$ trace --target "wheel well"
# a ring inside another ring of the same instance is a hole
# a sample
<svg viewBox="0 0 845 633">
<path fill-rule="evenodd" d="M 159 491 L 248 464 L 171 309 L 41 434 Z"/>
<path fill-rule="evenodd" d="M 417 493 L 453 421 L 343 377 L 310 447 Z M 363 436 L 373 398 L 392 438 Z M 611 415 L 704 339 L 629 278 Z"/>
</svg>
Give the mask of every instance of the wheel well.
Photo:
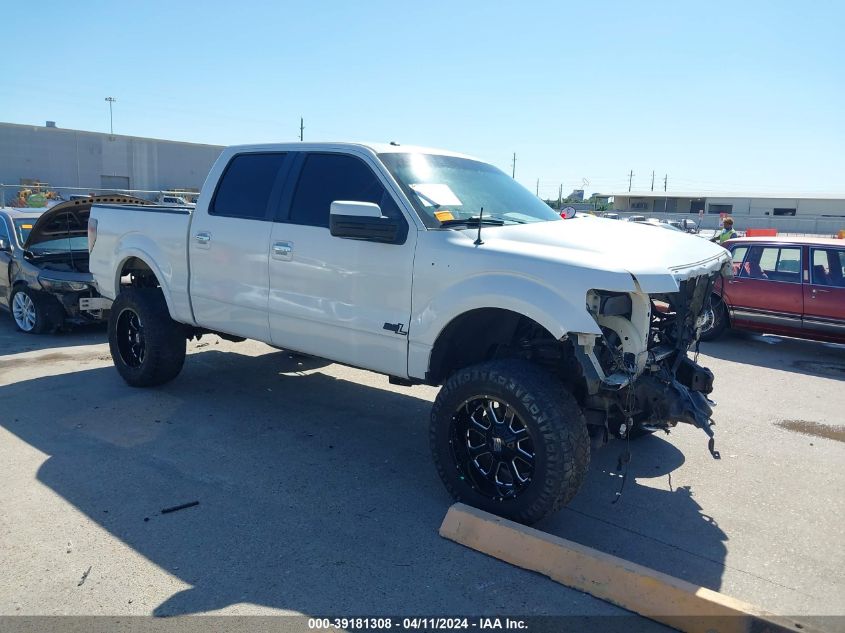
<svg viewBox="0 0 845 633">
<path fill-rule="evenodd" d="M 498 308 L 483 308 L 469 311 L 453 319 L 438 336 L 431 353 L 427 381 L 432 384 L 441 384 L 456 370 L 496 358 L 525 358 L 539 363 L 554 362 L 556 367 L 562 367 L 561 360 L 569 348 L 555 338 L 549 331 L 532 319 L 515 312 Z"/>
<path fill-rule="evenodd" d="M 123 264 L 119 277 L 121 286 L 144 287 L 151 288 L 160 287 L 160 284 L 153 270 L 142 260 L 136 257 L 129 257 Z"/>
</svg>

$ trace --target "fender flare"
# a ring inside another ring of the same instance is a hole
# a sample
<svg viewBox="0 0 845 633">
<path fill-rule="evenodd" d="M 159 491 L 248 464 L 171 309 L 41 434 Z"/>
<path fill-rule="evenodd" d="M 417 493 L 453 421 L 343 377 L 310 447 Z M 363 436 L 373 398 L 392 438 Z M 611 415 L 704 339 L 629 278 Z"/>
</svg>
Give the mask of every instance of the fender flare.
<svg viewBox="0 0 845 633">
<path fill-rule="evenodd" d="M 118 251 L 122 255 L 115 269 L 115 276 L 113 280 L 113 285 L 114 299 L 120 292 L 122 271 L 127 261 L 134 258 L 139 260 L 149 267 L 158 281 L 171 317 L 174 318 L 175 312 L 169 285 L 170 276 L 165 274 L 156 263 L 153 255 L 139 247 L 125 247 L 118 244 Z"/>
<path fill-rule="evenodd" d="M 549 287 L 535 281 L 508 274 L 487 274 L 468 278 L 438 293 L 431 302 L 417 310 L 411 325 L 416 334 L 413 338 L 416 343 L 433 345 L 448 324 L 461 315 L 472 310 L 486 308 L 496 308 L 508 310 L 530 318 L 545 328 L 557 339 L 571 332 L 601 334 L 601 330 L 586 308 L 586 290 L 581 304 L 574 303 Z"/>
<path fill-rule="evenodd" d="M 581 305 L 574 303 L 551 288 L 534 280 L 506 273 L 479 275 L 465 279 L 440 292 L 427 304 L 416 309 L 411 322 L 410 333 L 408 370 L 410 376 L 424 377 L 430 366 L 432 352 L 437 341 L 449 325 L 460 316 L 473 310 L 491 308 L 508 310 L 531 319 L 546 329 L 557 339 L 571 333 L 601 334 L 601 330 L 586 308 L 586 289 Z"/>
</svg>

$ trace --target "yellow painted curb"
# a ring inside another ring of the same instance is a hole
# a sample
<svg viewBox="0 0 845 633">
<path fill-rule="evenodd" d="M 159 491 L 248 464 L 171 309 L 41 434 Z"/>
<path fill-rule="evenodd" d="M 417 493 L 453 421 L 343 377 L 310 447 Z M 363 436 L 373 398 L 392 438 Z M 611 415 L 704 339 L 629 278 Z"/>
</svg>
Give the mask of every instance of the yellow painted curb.
<svg viewBox="0 0 845 633">
<path fill-rule="evenodd" d="M 441 536 L 514 565 L 543 574 L 560 583 L 688 633 L 779 633 L 818 632 L 813 627 L 771 614 L 759 608 L 714 591 L 576 543 L 533 529 L 457 502 L 450 508 L 440 528 Z"/>
</svg>

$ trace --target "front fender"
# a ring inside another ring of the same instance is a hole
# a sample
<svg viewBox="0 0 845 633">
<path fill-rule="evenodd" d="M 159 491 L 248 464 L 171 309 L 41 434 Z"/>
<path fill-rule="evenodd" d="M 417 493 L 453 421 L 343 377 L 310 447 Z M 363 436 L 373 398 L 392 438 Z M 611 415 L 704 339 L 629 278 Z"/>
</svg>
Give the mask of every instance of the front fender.
<svg viewBox="0 0 845 633">
<path fill-rule="evenodd" d="M 409 330 L 409 376 L 424 377 L 428 369 L 431 351 L 437 338 L 450 322 L 461 315 L 472 310 L 486 308 L 504 309 L 526 316 L 544 327 L 557 339 L 571 332 L 601 334 L 601 330 L 586 309 L 586 289 L 582 296 L 565 297 L 549 287 L 535 280 L 513 274 L 498 273 L 478 275 L 464 279 L 447 288 L 439 290 L 429 301 L 420 306 L 415 306 Z"/>
</svg>

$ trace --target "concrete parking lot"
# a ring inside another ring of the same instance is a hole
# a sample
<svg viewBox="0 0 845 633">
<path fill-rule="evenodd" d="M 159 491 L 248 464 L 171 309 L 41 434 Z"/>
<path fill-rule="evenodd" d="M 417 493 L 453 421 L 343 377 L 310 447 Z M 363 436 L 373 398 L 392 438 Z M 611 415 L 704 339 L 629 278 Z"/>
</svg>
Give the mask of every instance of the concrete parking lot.
<svg viewBox="0 0 845 633">
<path fill-rule="evenodd" d="M 436 389 L 394 387 L 381 375 L 289 355 L 256 342 L 232 344 L 211 336 L 193 343 L 180 378 L 157 390 L 127 388 L 111 365 L 103 328 L 41 337 L 18 335 L 7 315 L 0 315 L 0 515 L 1 615 L 50 614 L 418 614 L 619 614 L 618 608 L 439 538 L 436 531 L 451 501 L 431 465 L 427 433 L 429 407 Z M 702 359 L 716 374 L 718 462 L 709 456 L 704 433 L 691 427 L 633 442 L 629 477 L 620 502 L 611 504 L 622 480 L 615 466 L 624 444 L 616 442 L 594 456 L 587 484 L 571 506 L 536 527 L 787 615 L 843 631 L 842 619 L 817 620 L 818 616 L 845 614 L 845 554 L 842 518 L 845 514 L 845 347 L 771 337 L 734 334 L 702 347 Z M 192 501 L 198 505 L 165 515 L 161 509 Z"/>
</svg>

